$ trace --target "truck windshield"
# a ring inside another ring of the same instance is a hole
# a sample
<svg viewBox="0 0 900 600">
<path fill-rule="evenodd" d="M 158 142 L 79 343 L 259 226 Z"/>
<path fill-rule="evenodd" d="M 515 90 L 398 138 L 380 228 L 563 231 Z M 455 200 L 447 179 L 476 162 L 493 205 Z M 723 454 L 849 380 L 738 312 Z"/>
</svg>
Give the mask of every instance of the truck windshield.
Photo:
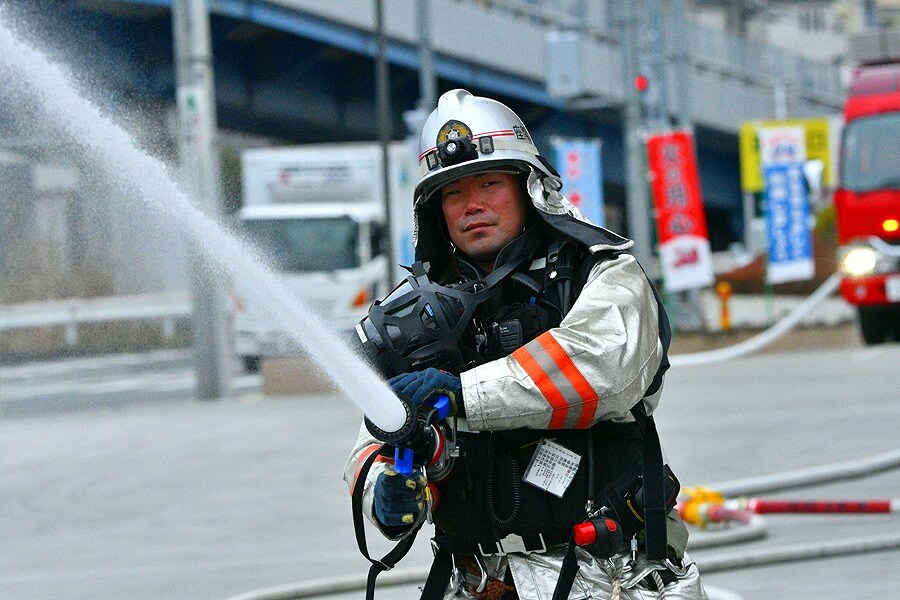
<svg viewBox="0 0 900 600">
<path fill-rule="evenodd" d="M 900 111 L 875 115 L 855 120 L 849 123 L 845 131 L 841 175 L 842 187 L 855 192 L 900 188 L 900 152 L 898 152 L 898 139 L 900 139 Z"/>
<path fill-rule="evenodd" d="M 244 226 L 252 241 L 262 248 L 265 253 L 279 270 L 294 272 L 325 271 L 354 268 L 359 266 L 357 247 L 358 243 L 358 223 L 349 217 L 332 218 L 282 219 L 249 219 L 244 221 Z"/>
</svg>

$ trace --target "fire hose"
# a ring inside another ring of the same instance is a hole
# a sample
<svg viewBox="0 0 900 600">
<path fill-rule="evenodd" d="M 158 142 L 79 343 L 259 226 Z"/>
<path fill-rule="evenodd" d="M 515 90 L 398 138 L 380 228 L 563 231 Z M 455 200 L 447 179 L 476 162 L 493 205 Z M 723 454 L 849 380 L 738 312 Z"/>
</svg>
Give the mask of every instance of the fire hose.
<svg viewBox="0 0 900 600">
<path fill-rule="evenodd" d="M 900 449 L 861 459 L 805 469 L 777 475 L 741 480 L 711 486 L 719 491 L 701 487 L 684 494 L 679 508 L 683 512 L 688 501 L 694 499 L 697 512 L 705 511 L 705 524 L 736 522 L 742 526 L 694 534 L 689 545 L 691 550 L 747 541 L 765 536 L 765 523 L 758 513 L 788 512 L 877 513 L 900 512 L 900 503 L 897 499 L 865 502 L 818 502 L 750 499 L 725 501 L 724 497 L 796 489 L 841 480 L 859 478 L 892 470 L 900 466 Z M 703 573 L 708 573 L 877 552 L 900 550 L 900 532 L 881 535 L 792 545 L 778 548 L 765 548 L 703 559 L 697 564 Z M 262 589 L 232 597 L 227 600 L 290 600 L 321 597 L 342 593 L 364 590 L 366 586 L 366 575 L 358 575 L 316 580 Z M 418 585 L 428 576 L 428 567 L 395 569 L 383 574 L 379 580 L 379 587 Z M 711 600 L 732 600 L 740 597 L 728 591 L 707 588 Z"/>
<path fill-rule="evenodd" d="M 707 559 L 698 564 L 702 573 L 709 573 L 778 564 L 895 550 L 900 549 L 900 533 L 870 536 L 845 540 L 836 540 L 749 551 Z M 364 575 L 317 580 L 262 589 L 229 598 L 228 600 L 295 600 L 320 597 L 366 589 L 366 579 Z M 427 576 L 429 568 L 399 569 L 387 572 L 379 580 L 379 588 L 420 584 Z"/>
<path fill-rule="evenodd" d="M 672 355 L 668 358 L 673 367 L 701 365 L 729 360 L 757 351 L 773 342 L 795 327 L 806 314 L 810 312 L 838 288 L 840 281 L 840 273 L 833 274 L 808 297 L 804 300 L 779 322 L 748 340 L 720 349 L 696 353 Z"/>
</svg>

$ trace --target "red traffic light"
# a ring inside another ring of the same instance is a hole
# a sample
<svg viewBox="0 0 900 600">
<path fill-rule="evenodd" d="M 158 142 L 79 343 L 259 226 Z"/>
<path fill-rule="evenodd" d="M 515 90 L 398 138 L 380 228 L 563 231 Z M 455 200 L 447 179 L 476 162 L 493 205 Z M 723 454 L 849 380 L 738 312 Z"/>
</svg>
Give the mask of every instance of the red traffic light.
<svg viewBox="0 0 900 600">
<path fill-rule="evenodd" d="M 642 74 L 637 74 L 634 79 L 634 85 L 636 90 L 640 92 L 645 92 L 648 87 L 648 81 L 647 77 Z"/>
</svg>

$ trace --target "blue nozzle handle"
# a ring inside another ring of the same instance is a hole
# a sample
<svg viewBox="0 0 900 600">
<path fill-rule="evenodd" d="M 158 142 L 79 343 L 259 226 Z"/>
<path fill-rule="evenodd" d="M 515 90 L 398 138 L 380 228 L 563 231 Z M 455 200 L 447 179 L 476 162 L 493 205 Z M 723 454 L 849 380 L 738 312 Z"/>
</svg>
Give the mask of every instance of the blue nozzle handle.
<svg viewBox="0 0 900 600">
<path fill-rule="evenodd" d="M 447 416 L 451 408 L 451 404 L 448 396 L 443 394 L 436 397 L 433 407 L 438 410 L 438 418 L 443 420 Z"/>
<path fill-rule="evenodd" d="M 405 476 L 410 477 L 412 476 L 413 468 L 413 452 L 411 448 L 406 448 L 396 447 L 394 455 L 394 468 L 396 472 Z"/>
<path fill-rule="evenodd" d="M 414 459 L 412 449 L 407 447 L 395 447 L 394 460 L 394 467 L 396 472 L 408 477 L 412 476 Z M 448 395 L 440 395 L 435 398 L 434 403 L 428 402 L 438 413 L 438 419 L 445 419 L 449 412 L 451 405 Z"/>
</svg>

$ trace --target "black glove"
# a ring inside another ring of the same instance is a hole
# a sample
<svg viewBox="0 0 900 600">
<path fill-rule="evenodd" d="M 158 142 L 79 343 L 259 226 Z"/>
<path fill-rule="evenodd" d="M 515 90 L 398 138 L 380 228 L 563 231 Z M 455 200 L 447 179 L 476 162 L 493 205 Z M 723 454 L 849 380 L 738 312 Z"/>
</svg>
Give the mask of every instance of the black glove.
<svg viewBox="0 0 900 600">
<path fill-rule="evenodd" d="M 411 400 L 416 408 L 441 395 L 448 396 L 451 406 L 449 415 L 455 415 L 462 416 L 462 400 L 461 381 L 459 377 L 450 373 L 431 367 L 424 370 L 401 374 L 388 380 L 388 384 L 395 393 Z"/>
<path fill-rule="evenodd" d="M 379 522 L 386 526 L 391 527 L 405 526 L 414 524 L 420 513 L 425 507 L 426 496 L 425 491 L 427 483 L 420 469 L 414 470 L 411 477 L 397 473 L 392 466 L 387 466 L 386 470 L 379 475 L 376 481 L 374 493 L 374 512 Z"/>
</svg>

